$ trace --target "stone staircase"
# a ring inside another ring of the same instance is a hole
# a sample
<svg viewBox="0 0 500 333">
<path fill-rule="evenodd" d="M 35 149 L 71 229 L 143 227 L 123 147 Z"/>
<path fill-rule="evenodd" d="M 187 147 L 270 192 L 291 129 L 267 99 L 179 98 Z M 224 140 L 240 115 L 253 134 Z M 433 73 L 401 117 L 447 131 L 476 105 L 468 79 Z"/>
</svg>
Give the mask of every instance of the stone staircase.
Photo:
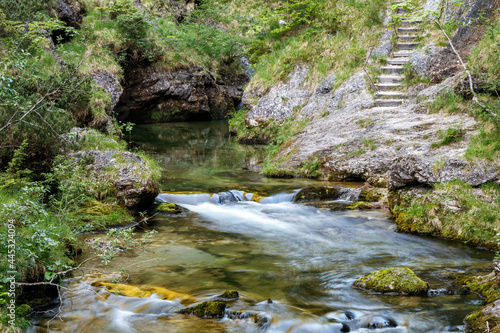
<svg viewBox="0 0 500 333">
<path fill-rule="evenodd" d="M 406 96 L 401 90 L 401 83 L 403 79 L 403 67 L 410 59 L 413 50 L 418 44 L 415 40 L 418 36 L 420 30 L 419 25 L 422 21 L 413 21 L 407 18 L 402 18 L 398 28 L 396 29 L 397 33 L 397 41 L 393 47 L 392 58 L 387 58 L 387 64 L 381 67 L 383 74 L 378 77 L 379 83 L 375 84 L 377 90 L 375 96 L 376 107 L 380 109 L 387 110 L 394 109 L 403 104 Z M 398 9 L 398 14 L 402 14 L 405 12 L 401 9 Z M 397 1 L 396 4 L 401 2 Z"/>
</svg>

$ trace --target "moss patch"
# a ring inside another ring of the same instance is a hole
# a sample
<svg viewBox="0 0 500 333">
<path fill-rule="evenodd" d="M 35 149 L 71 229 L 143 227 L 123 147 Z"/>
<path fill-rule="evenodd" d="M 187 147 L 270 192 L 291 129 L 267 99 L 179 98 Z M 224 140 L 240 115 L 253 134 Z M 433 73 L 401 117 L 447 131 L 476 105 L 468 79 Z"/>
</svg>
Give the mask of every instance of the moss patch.
<svg viewBox="0 0 500 333">
<path fill-rule="evenodd" d="M 428 284 L 417 277 L 411 269 L 404 267 L 391 268 L 383 269 L 360 278 L 354 282 L 354 287 L 371 290 L 378 292 L 402 295 L 426 295 L 429 288 Z"/>
<path fill-rule="evenodd" d="M 178 312 L 182 314 L 194 315 L 201 318 L 205 318 L 209 319 L 214 318 L 219 318 L 223 317 L 225 311 L 226 305 L 224 302 L 218 301 L 207 301 L 199 304 L 193 307 L 184 309 Z"/>
<path fill-rule="evenodd" d="M 459 181 L 453 181 L 448 183 L 435 184 L 434 188 L 426 189 L 405 189 L 392 192 L 389 197 L 389 204 L 396 221 L 399 232 L 423 234 L 463 241 L 470 244 L 495 250 L 499 248 L 496 238 L 496 234 L 500 227 L 500 186 L 493 184 L 484 184 L 478 189 Z"/>
<path fill-rule="evenodd" d="M 156 207 L 156 211 L 160 213 L 177 214 L 181 213 L 182 212 L 182 208 L 179 206 L 173 203 L 161 203 Z"/>
</svg>

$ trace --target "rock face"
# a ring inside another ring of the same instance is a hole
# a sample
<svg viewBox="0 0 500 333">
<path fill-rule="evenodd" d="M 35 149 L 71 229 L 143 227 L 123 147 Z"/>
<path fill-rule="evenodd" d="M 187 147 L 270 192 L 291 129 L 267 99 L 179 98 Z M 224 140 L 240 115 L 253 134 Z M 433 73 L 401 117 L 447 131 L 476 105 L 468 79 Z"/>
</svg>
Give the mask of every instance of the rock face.
<svg viewBox="0 0 500 333">
<path fill-rule="evenodd" d="M 409 157 L 402 157 L 398 158 L 392 163 L 390 171 L 389 186 L 390 190 L 404 187 L 408 185 L 419 184 L 431 185 L 436 183 L 454 180 L 460 180 L 473 186 L 477 186 L 489 181 L 498 180 L 499 172 L 495 166 L 491 164 L 472 162 L 468 162 L 462 159 L 449 159 L 443 162 L 442 166 L 436 167 L 422 159 L 413 156 Z"/>
<path fill-rule="evenodd" d="M 396 267 L 394 268 L 383 269 L 360 278 L 354 282 L 354 286 L 358 288 L 366 289 L 378 292 L 399 295 L 426 295 L 429 289 L 429 285 L 416 276 L 411 269 L 403 267 Z"/>
<path fill-rule="evenodd" d="M 92 74 L 92 77 L 100 87 L 101 87 L 110 95 L 112 102 L 108 110 L 113 110 L 120 98 L 123 92 L 123 90 L 120 84 L 113 74 L 106 72 L 96 72 Z"/>
<path fill-rule="evenodd" d="M 129 152 L 112 150 L 113 151 L 107 151 L 89 150 L 91 151 L 79 152 L 69 155 L 79 161 L 92 161 L 87 166 L 96 180 L 105 180 L 111 183 L 118 199 L 128 208 L 136 210 L 142 210 L 148 207 L 152 203 L 159 192 L 158 184 L 154 179 L 152 175 L 153 171 L 149 165 L 139 156 Z"/>
<path fill-rule="evenodd" d="M 69 26 L 70 26 L 76 29 L 80 28 L 82 21 L 81 11 L 78 2 L 72 2 L 68 0 L 57 0 L 58 6 L 56 10 L 58 18 Z"/>
<path fill-rule="evenodd" d="M 292 116 L 294 112 L 300 110 L 307 102 L 311 94 L 309 90 L 304 87 L 304 83 L 308 72 L 308 66 L 298 66 L 290 76 L 289 82 L 283 83 L 279 83 L 271 88 L 268 94 L 261 98 L 256 106 L 253 107 L 247 114 L 245 121 L 249 126 L 257 126 L 260 124 L 264 124 L 271 120 L 280 122 Z"/>
<path fill-rule="evenodd" d="M 172 71 L 151 67 L 135 67 L 126 73 L 124 83 L 124 90 L 115 108 L 115 112 L 121 121 L 130 121 L 136 123 L 148 123 L 182 121 L 198 121 L 227 118 L 228 114 L 236 109 L 241 100 L 242 92 L 239 87 L 245 82 L 246 76 L 235 78 L 232 82 L 222 83 L 218 81 L 210 74 L 200 68 L 181 69 Z"/>
</svg>

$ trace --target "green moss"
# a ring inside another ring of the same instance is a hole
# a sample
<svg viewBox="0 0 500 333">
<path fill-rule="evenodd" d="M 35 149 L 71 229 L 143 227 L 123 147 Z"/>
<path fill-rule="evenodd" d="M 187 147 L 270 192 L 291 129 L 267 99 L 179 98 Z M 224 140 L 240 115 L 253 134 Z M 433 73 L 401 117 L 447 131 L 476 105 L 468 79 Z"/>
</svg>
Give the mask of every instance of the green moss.
<svg viewBox="0 0 500 333">
<path fill-rule="evenodd" d="M 428 284 L 417 277 L 411 269 L 404 267 L 396 267 L 394 268 L 383 269 L 360 278 L 354 282 L 354 286 L 360 288 L 385 293 L 407 295 L 426 295 L 429 288 Z"/>
<path fill-rule="evenodd" d="M 404 232 L 429 235 L 462 241 L 469 244 L 496 250 L 499 246 L 496 237 L 497 231 L 500 227 L 500 186 L 493 184 L 485 184 L 479 189 L 459 181 L 437 184 L 426 192 L 418 193 L 406 190 L 391 191 L 389 203 L 391 211 L 394 216 L 399 232 Z"/>
<path fill-rule="evenodd" d="M 470 291 L 474 292 L 481 296 L 485 301 L 485 303 L 491 303 L 496 301 L 500 299 L 500 286 L 497 281 L 496 276 L 492 273 L 484 276 L 465 276 L 461 275 L 451 276 L 449 277 L 453 279 L 452 288 L 456 289 L 461 288 L 462 290 L 466 289 Z"/>
<path fill-rule="evenodd" d="M 180 310 L 180 314 L 194 315 L 201 318 L 205 318 L 209 319 L 214 318 L 219 318 L 223 317 L 225 311 L 226 305 L 224 302 L 218 301 L 207 301 L 199 304 L 193 307 Z"/>
<path fill-rule="evenodd" d="M 220 297 L 227 299 L 237 299 L 239 298 L 239 294 L 238 291 L 232 290 L 227 290 L 229 291 L 225 291 Z"/>
<path fill-rule="evenodd" d="M 473 333 L 481 333 L 485 332 L 492 333 L 500 333 L 500 318 L 492 313 L 492 307 L 497 304 L 490 304 L 476 311 L 469 315 L 465 318 L 466 328 L 466 332 Z"/>
<path fill-rule="evenodd" d="M 102 203 L 102 202 L 97 201 L 93 200 L 95 201 L 90 201 L 85 204 L 81 209 L 80 212 L 85 215 L 101 216 L 110 214 L 112 211 L 112 205 Z"/>
<path fill-rule="evenodd" d="M 347 206 L 346 209 L 351 210 L 361 209 L 367 207 L 367 203 L 363 201 L 359 201 L 357 202 L 356 202 Z"/>
<path fill-rule="evenodd" d="M 157 206 L 156 210 L 161 213 L 166 213 L 177 214 L 181 212 L 182 211 L 180 207 L 177 205 L 173 203 L 161 203 Z"/>
</svg>

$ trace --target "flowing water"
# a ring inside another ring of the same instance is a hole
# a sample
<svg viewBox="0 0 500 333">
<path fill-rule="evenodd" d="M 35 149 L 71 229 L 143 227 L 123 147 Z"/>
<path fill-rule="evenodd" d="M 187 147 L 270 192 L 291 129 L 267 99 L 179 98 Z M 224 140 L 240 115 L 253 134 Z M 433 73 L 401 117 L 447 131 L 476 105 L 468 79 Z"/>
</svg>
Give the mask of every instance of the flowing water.
<svg viewBox="0 0 500 333">
<path fill-rule="evenodd" d="M 262 156 L 262 148 L 237 145 L 228 138 L 227 125 L 223 122 L 204 123 L 149 125 L 136 128 L 133 138 L 136 143 L 159 160 L 164 170 L 161 187 L 168 192 L 158 196 L 160 201 L 177 202 L 188 210 L 179 216 L 158 215 L 148 224 L 148 228 L 158 230 L 150 245 L 144 249 L 124 252 L 106 266 L 94 262 L 93 267 L 110 272 L 124 269 L 129 275 L 126 284 L 155 292 L 139 297 L 128 296 L 92 286 L 96 281 L 113 280 L 108 274 L 93 274 L 84 279 L 69 279 L 63 297 L 61 320 L 53 320 L 47 330 L 48 320 L 40 317 L 32 331 L 78 332 L 366 332 L 377 326 L 376 332 L 460 332 L 463 318 L 482 303 L 475 295 L 445 295 L 417 297 L 381 295 L 351 288 L 355 279 L 379 269 L 395 266 L 409 266 L 435 289 L 445 288 L 447 274 L 488 272 L 493 254 L 457 243 L 396 233 L 394 223 L 385 211 L 355 212 L 333 212 L 291 202 L 294 190 L 317 182 L 301 180 L 266 179 L 251 171 Z M 237 290 L 241 296 L 239 300 L 228 302 L 227 315 L 222 319 L 202 319 L 176 314 L 185 306 L 214 298 L 226 290 Z M 219 205 L 211 194 L 230 191 L 242 200 L 235 204 Z M 160 294 L 159 287 L 170 290 Z M 158 294 L 170 296 L 163 300 Z M 249 199 L 262 198 L 257 202 Z"/>
</svg>

